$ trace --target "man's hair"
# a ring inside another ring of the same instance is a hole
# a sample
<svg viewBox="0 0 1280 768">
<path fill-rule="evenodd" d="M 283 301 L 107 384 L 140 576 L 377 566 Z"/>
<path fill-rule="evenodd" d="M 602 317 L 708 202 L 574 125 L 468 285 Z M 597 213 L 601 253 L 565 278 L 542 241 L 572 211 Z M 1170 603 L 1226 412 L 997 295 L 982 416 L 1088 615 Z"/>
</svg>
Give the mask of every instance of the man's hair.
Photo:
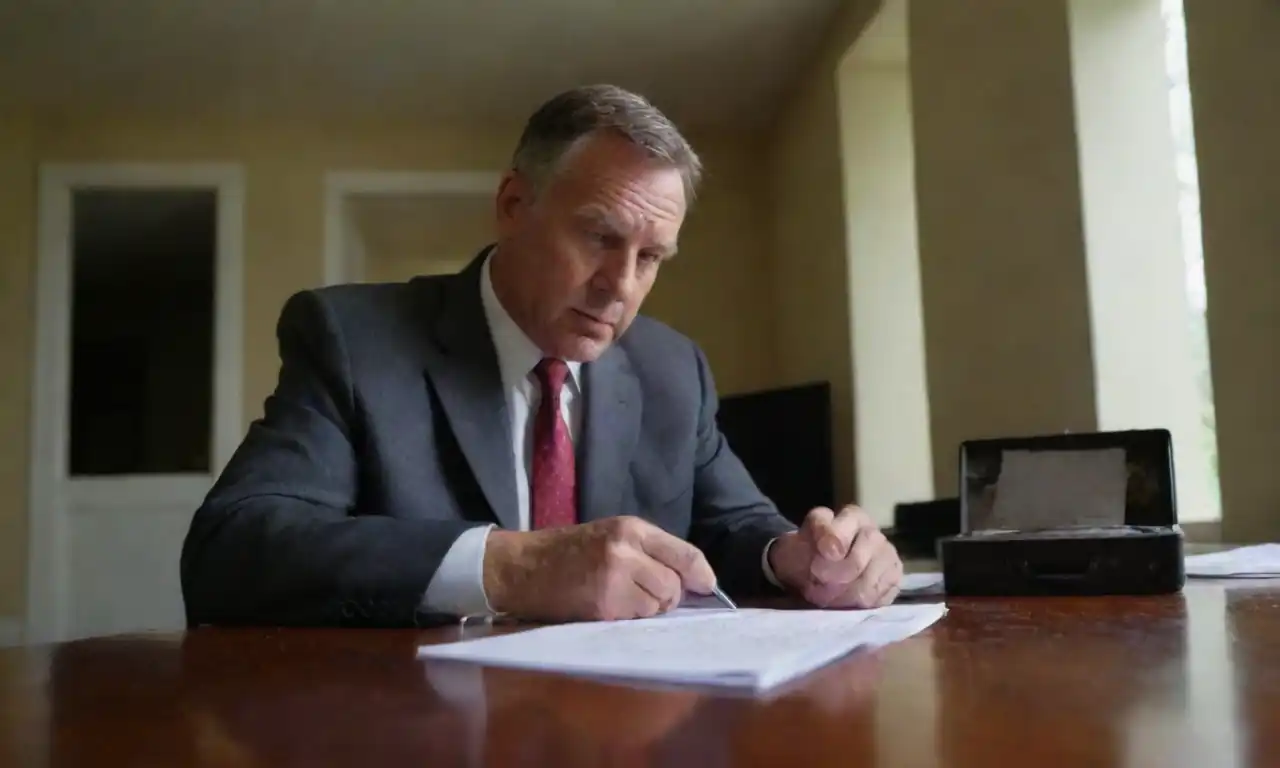
<svg viewBox="0 0 1280 768">
<path fill-rule="evenodd" d="M 687 203 L 692 203 L 702 172 L 701 161 L 689 143 L 671 121 L 645 98 L 616 86 L 603 84 L 579 87 L 558 94 L 543 104 L 528 120 L 517 145 L 512 162 L 513 169 L 529 177 L 537 190 L 558 170 L 559 162 L 583 139 L 598 132 L 613 132 L 640 147 L 654 159 L 678 169 L 683 177 Z"/>
</svg>

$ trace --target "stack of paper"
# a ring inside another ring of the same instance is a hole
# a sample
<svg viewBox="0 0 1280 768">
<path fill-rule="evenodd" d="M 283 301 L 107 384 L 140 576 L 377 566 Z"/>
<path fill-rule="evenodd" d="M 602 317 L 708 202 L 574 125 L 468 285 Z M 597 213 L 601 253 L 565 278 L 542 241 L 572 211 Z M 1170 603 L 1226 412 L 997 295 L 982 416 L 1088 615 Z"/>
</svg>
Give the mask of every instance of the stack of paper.
<svg viewBox="0 0 1280 768">
<path fill-rule="evenodd" d="M 870 611 L 678 609 L 664 616 L 631 621 L 571 623 L 453 643 L 421 646 L 419 658 L 456 660 L 499 666 L 583 675 L 766 690 L 810 672 L 858 648 L 880 646 L 910 637 L 938 621 L 947 610 L 940 604 L 891 606 Z"/>
<path fill-rule="evenodd" d="M 910 597 L 928 595 L 940 595 L 944 593 L 944 578 L 942 573 L 934 572 L 919 572 L 903 574 L 900 584 L 900 597 Z"/>
<path fill-rule="evenodd" d="M 1280 544 L 1262 544 L 1207 554 L 1188 556 L 1184 560 L 1186 576 L 1190 577 L 1209 578 L 1257 578 L 1280 577 Z"/>
</svg>

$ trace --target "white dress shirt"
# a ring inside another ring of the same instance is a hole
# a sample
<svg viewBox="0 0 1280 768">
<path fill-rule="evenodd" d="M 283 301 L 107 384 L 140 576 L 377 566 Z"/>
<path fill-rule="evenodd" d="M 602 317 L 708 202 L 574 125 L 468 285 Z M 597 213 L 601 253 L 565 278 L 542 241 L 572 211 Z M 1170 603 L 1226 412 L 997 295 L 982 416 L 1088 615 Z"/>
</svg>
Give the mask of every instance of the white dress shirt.
<svg viewBox="0 0 1280 768">
<path fill-rule="evenodd" d="M 542 394 L 534 369 L 544 355 L 519 327 L 498 300 L 491 281 L 492 249 L 483 263 L 480 284 L 483 309 L 495 348 L 511 423 L 512 457 L 517 495 L 519 530 L 528 531 L 530 526 L 530 468 L 532 464 L 534 432 L 533 425 Z M 483 586 L 483 565 L 487 536 L 493 525 L 473 527 L 460 535 L 443 559 L 427 588 L 422 603 L 425 610 L 461 616 L 492 614 Z M 571 441 L 576 445 L 581 433 L 582 379 L 580 362 L 568 361 L 569 374 L 561 395 L 561 414 L 567 425 Z M 762 566 L 767 579 L 777 587 L 778 582 L 768 562 L 769 543 L 762 556 Z"/>
</svg>

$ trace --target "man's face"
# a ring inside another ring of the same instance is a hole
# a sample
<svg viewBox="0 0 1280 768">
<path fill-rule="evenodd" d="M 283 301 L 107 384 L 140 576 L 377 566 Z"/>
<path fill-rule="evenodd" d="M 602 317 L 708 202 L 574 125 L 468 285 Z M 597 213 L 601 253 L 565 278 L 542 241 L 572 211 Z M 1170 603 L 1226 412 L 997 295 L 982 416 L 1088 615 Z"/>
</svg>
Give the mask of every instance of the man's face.
<svg viewBox="0 0 1280 768">
<path fill-rule="evenodd" d="M 518 174 L 507 174 L 497 194 L 498 254 L 493 266 L 494 287 L 503 305 L 535 344 L 547 355 L 582 362 L 594 361 L 627 329 L 653 285 L 662 262 L 674 255 L 686 208 L 683 178 L 678 169 L 656 164 L 640 149 L 618 136 L 601 134 L 587 138 L 565 157 L 558 170 L 537 194 L 527 179 Z"/>
</svg>

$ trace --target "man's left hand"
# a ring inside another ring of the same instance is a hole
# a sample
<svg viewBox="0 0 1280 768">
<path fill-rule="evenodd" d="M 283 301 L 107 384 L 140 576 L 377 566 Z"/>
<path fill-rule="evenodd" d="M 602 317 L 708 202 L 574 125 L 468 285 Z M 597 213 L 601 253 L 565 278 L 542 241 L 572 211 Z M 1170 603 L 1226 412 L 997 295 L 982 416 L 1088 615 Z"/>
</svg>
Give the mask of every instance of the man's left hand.
<svg viewBox="0 0 1280 768">
<path fill-rule="evenodd" d="M 820 507 L 809 511 L 799 531 L 786 534 L 775 541 L 769 551 L 770 566 L 781 583 L 813 605 L 826 608 L 873 608 L 891 604 L 898 594 L 904 568 L 896 550 L 866 513 L 856 506 L 849 505 L 836 514 L 831 509 Z"/>
</svg>

